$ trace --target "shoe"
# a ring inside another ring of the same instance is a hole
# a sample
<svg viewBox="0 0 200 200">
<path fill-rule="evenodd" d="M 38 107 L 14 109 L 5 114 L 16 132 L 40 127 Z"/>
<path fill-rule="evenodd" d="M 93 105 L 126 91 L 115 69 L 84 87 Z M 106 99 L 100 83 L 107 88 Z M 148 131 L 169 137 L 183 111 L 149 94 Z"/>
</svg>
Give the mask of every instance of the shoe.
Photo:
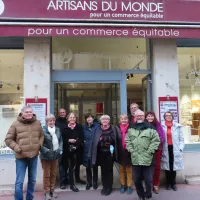
<svg viewBox="0 0 200 200">
<path fill-rule="evenodd" d="M 44 195 L 44 199 L 47 200 L 51 200 L 51 197 L 49 192 L 46 192 Z"/>
<path fill-rule="evenodd" d="M 107 188 L 105 192 L 105 196 L 109 196 L 112 192 L 112 189 L 108 188 Z"/>
<path fill-rule="evenodd" d="M 131 187 L 127 187 L 127 194 L 130 195 L 132 194 L 133 190 Z"/>
<path fill-rule="evenodd" d="M 97 182 L 94 182 L 93 184 L 93 188 L 95 191 L 98 187 L 98 186 Z"/>
<path fill-rule="evenodd" d="M 177 191 L 178 190 L 176 185 L 172 185 L 171 187 L 173 191 Z"/>
<path fill-rule="evenodd" d="M 73 192 L 79 192 L 79 190 L 75 185 L 71 185 L 70 188 Z"/>
<path fill-rule="evenodd" d="M 101 195 L 105 195 L 106 190 L 103 186 L 103 189 L 101 191 Z"/>
<path fill-rule="evenodd" d="M 61 184 L 60 189 L 66 189 L 68 187 L 66 185 L 62 185 Z"/>
<path fill-rule="evenodd" d="M 54 199 L 58 198 L 57 192 L 56 194 L 54 190 L 51 190 L 50 192 L 50 196 Z"/>
<path fill-rule="evenodd" d="M 79 183 L 84 185 L 85 183 L 86 185 L 86 182 L 80 179 L 79 179 L 75 181 L 77 182 L 75 183 Z"/>
<path fill-rule="evenodd" d="M 154 186 L 153 189 L 154 193 L 159 194 L 159 187 L 158 186 Z"/>
<path fill-rule="evenodd" d="M 87 183 L 86 188 L 86 190 L 90 190 L 90 189 L 92 186 L 92 184 Z"/>
<path fill-rule="evenodd" d="M 166 190 L 170 190 L 171 189 L 171 185 L 169 183 L 166 187 Z"/>
<path fill-rule="evenodd" d="M 125 185 L 121 185 L 120 192 L 122 194 L 126 193 L 125 192 Z"/>
</svg>

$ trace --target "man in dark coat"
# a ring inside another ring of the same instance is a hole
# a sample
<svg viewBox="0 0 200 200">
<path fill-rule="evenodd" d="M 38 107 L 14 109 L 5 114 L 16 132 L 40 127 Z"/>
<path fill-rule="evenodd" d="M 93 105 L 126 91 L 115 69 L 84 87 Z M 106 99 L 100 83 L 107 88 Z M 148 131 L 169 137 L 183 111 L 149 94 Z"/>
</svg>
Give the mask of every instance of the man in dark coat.
<svg viewBox="0 0 200 200">
<path fill-rule="evenodd" d="M 60 188 L 62 189 L 66 189 L 66 187 L 68 183 L 68 173 L 67 168 L 65 168 L 62 162 L 63 156 L 62 154 L 59 159 L 59 170 L 60 184 Z M 65 109 L 63 108 L 62 107 L 59 111 L 59 116 L 56 120 L 56 128 L 57 126 L 60 130 L 62 136 L 63 138 L 63 132 L 64 128 L 67 124 L 66 118 L 67 114 Z"/>
</svg>

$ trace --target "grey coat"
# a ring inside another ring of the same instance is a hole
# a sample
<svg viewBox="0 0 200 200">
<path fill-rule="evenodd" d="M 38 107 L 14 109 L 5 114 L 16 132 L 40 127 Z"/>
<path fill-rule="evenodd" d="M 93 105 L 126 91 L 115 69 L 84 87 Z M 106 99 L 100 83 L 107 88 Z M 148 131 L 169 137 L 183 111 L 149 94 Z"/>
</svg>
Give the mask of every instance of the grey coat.
<svg viewBox="0 0 200 200">
<path fill-rule="evenodd" d="M 184 166 L 182 152 L 184 148 L 184 138 L 182 130 L 182 125 L 179 124 L 174 122 L 172 128 L 172 140 L 173 144 L 174 162 L 173 169 L 174 171 L 183 170 L 184 168 Z M 165 134 L 165 140 L 163 144 L 163 150 L 161 160 L 161 169 L 164 170 L 170 170 L 169 163 L 168 145 L 167 140 L 167 128 L 165 124 L 162 124 Z"/>
<path fill-rule="evenodd" d="M 94 131 L 93 136 L 92 134 L 92 139 L 88 154 L 88 156 L 91 160 L 91 165 L 93 166 L 95 165 L 97 160 L 96 161 L 97 157 L 97 149 L 98 143 L 102 134 L 101 128 L 99 127 L 97 127 Z M 115 148 L 114 152 L 115 156 L 115 161 L 118 161 L 118 138 L 117 140 L 119 133 L 120 135 L 120 131 L 118 127 L 116 127 L 112 126 L 112 129 L 114 133 L 115 141 L 115 145 L 114 149 Z"/>
<path fill-rule="evenodd" d="M 60 132 L 59 128 L 56 127 L 55 132 L 56 135 L 58 139 L 59 145 L 59 149 L 57 151 L 53 151 L 53 146 L 52 137 L 48 130 L 48 127 L 46 126 L 43 127 L 44 137 L 44 142 L 42 148 L 41 146 L 40 155 L 40 159 L 43 160 L 54 160 L 58 159 L 61 153 L 62 153 L 63 143 L 62 137 Z"/>
</svg>

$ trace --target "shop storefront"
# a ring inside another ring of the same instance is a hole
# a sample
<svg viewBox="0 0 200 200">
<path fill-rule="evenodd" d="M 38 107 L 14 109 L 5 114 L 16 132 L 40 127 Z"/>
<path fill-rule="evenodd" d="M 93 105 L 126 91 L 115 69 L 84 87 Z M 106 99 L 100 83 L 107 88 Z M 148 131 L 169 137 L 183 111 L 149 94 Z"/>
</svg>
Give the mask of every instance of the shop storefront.
<svg viewBox="0 0 200 200">
<path fill-rule="evenodd" d="M 177 117 L 177 121 L 183 124 L 186 145 L 184 154 L 185 162 L 185 170 L 179 176 L 180 182 L 184 182 L 187 176 L 199 175 L 199 163 L 193 164 L 195 160 L 200 158 L 200 146 L 199 142 L 200 130 L 200 53 L 199 46 L 190 46 L 179 45 L 177 41 L 181 38 L 198 38 L 200 34 L 200 28 L 197 24 L 200 20 L 197 14 L 200 2 L 196 1 L 166 0 L 150 2 L 142 1 L 126 1 L 120 0 L 112 1 L 82 0 L 78 1 L 58 0 L 29 0 L 28 5 L 26 0 L 19 0 L 15 3 L 8 0 L 0 0 L 0 49 L 0 124 L 2 131 L 0 135 L 0 163 L 1 170 L 0 175 L 6 182 L 0 182 L 0 185 L 10 185 L 14 183 L 13 155 L 11 151 L 5 148 L 3 141 L 8 128 L 15 119 L 24 103 L 38 103 L 42 105 L 40 112 L 57 114 L 58 108 L 65 107 L 69 111 L 73 111 L 77 113 L 80 122 L 83 122 L 83 115 L 88 112 L 92 112 L 97 117 L 103 113 L 107 113 L 111 116 L 113 124 L 117 124 L 119 113 L 127 113 L 127 107 L 133 102 L 137 102 L 144 111 L 153 109 L 161 121 L 163 112 L 173 106 L 172 110 Z M 41 185 L 41 169 L 39 165 L 38 185 Z M 13 178 L 5 179 L 11 173 Z M 41 118 L 45 116 L 41 114 Z"/>
</svg>

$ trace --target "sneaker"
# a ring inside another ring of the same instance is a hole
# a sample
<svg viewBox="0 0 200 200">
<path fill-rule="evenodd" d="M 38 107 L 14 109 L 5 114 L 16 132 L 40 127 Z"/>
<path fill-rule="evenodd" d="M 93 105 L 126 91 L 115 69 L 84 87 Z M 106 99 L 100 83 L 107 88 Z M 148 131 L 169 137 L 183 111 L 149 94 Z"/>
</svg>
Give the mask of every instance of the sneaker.
<svg viewBox="0 0 200 200">
<path fill-rule="evenodd" d="M 44 195 L 44 199 L 47 200 L 51 200 L 51 197 L 49 192 L 46 192 Z"/>
<path fill-rule="evenodd" d="M 127 190 L 127 194 L 130 195 L 132 194 L 133 190 L 131 187 L 128 187 Z"/>
<path fill-rule="evenodd" d="M 50 192 L 50 196 L 54 199 L 56 199 L 58 197 L 57 192 L 56 194 L 54 190 L 51 190 Z"/>
<path fill-rule="evenodd" d="M 126 193 L 125 192 L 125 186 L 123 185 L 121 185 L 120 192 L 122 194 Z"/>
</svg>

